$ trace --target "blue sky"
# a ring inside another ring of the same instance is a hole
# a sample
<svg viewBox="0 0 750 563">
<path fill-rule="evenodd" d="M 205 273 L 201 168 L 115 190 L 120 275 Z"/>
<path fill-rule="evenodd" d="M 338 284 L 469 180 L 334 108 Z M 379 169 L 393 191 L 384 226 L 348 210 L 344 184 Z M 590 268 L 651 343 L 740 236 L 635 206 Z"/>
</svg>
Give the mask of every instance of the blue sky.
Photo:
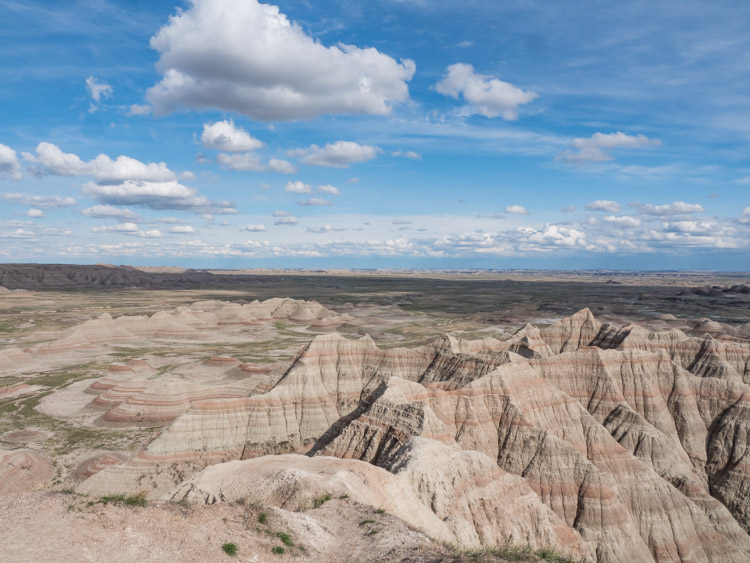
<svg viewBox="0 0 750 563">
<path fill-rule="evenodd" d="M 747 270 L 750 259 L 750 4 L 731 2 L 479 1 L 397 0 L 259 3 L 253 0 L 21 2 L 0 1 L 0 260 L 181 265 L 196 267 L 404 267 L 702 269 Z"/>
</svg>

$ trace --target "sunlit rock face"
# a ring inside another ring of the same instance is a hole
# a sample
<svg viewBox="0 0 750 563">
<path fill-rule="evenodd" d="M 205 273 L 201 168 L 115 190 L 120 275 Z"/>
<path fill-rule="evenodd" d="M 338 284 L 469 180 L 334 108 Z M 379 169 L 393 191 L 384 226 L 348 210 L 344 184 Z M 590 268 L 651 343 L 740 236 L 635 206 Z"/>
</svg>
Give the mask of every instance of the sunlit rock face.
<svg viewBox="0 0 750 563">
<path fill-rule="evenodd" d="M 174 417 L 174 422 L 136 456 L 121 465 L 107 465 L 80 485 L 81 492 L 149 490 L 155 496 L 210 501 L 262 490 L 281 499 L 280 482 L 289 498 L 301 496 L 308 485 L 323 489 L 337 487 L 376 507 L 390 499 L 394 513 L 430 536 L 469 547 L 489 546 L 508 541 L 554 546 L 569 554 L 595 561 L 741 561 L 750 559 L 750 385 L 750 343 L 735 331 L 710 325 L 711 333 L 654 332 L 632 324 L 621 327 L 600 323 L 587 309 L 540 330 L 530 325 L 498 337 L 466 342 L 447 335 L 426 346 L 380 349 L 369 336 L 353 340 L 334 332 L 313 338 L 280 373 L 266 376 L 251 374 L 219 389 L 191 388 L 164 390 L 171 399 L 149 412 Z M 97 400 L 118 402 L 109 417 L 128 416 L 129 409 L 151 396 L 143 390 L 112 387 L 101 381 Z M 237 371 L 239 366 L 218 358 L 215 362 Z M 173 406 L 183 398 L 181 414 Z"/>
</svg>

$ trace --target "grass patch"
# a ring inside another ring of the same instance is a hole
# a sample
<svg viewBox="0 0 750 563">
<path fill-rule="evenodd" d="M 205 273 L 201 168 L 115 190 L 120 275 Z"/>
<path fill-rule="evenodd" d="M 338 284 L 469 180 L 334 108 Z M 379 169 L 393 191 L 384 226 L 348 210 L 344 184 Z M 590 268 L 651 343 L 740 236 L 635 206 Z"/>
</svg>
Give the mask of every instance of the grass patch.
<svg viewBox="0 0 750 563">
<path fill-rule="evenodd" d="M 381 508 L 380 508 L 376 510 L 377 515 L 378 514 L 385 514 L 385 509 Z"/>
<path fill-rule="evenodd" d="M 221 548 L 227 555 L 233 557 L 237 555 L 238 551 L 238 546 L 234 543 L 229 542 L 222 545 Z"/>
<path fill-rule="evenodd" d="M 105 505 L 109 504 L 129 506 L 132 507 L 144 507 L 148 504 L 146 491 L 140 491 L 140 492 L 127 496 L 123 494 L 105 495 L 107 496 L 100 497 L 99 502 Z"/>
<path fill-rule="evenodd" d="M 283 544 L 289 547 L 293 547 L 295 545 L 294 544 L 289 534 L 288 534 L 284 532 L 277 532 L 275 535 Z"/>
<path fill-rule="evenodd" d="M 359 522 L 359 526 L 375 523 L 375 521 L 371 519 L 366 519 Z"/>
<path fill-rule="evenodd" d="M 365 535 L 367 536 L 371 536 L 375 535 L 379 533 L 379 530 L 375 529 L 371 529 L 373 530 L 369 530 Z"/>
<path fill-rule="evenodd" d="M 258 516 L 258 522 L 265 525 L 266 524 L 268 519 L 268 515 L 265 513 L 260 513 Z"/>
<path fill-rule="evenodd" d="M 345 495 L 342 495 L 338 498 L 344 500 L 349 498 L 349 495 L 347 494 L 343 494 Z"/>
<path fill-rule="evenodd" d="M 275 554 L 283 554 L 285 553 L 285 549 L 282 547 L 278 546 L 274 546 L 271 551 Z"/>
<path fill-rule="evenodd" d="M 324 504 L 332 498 L 330 494 L 326 492 L 326 494 L 314 500 L 314 508 L 318 508 Z"/>
<path fill-rule="evenodd" d="M 580 560 L 561 554 L 551 547 L 544 547 L 535 549 L 528 545 L 506 544 L 505 545 L 496 547 L 477 550 L 462 550 L 452 547 L 454 554 L 458 556 L 460 561 L 473 562 L 478 562 L 485 561 L 487 557 L 497 557 L 507 561 L 526 563 L 584 563 L 585 559 Z"/>
</svg>

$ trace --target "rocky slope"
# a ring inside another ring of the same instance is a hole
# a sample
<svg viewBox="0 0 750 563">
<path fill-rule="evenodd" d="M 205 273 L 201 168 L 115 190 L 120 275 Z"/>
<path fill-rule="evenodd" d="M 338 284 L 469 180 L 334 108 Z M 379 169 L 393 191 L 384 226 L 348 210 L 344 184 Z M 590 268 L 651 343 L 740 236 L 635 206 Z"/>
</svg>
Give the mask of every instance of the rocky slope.
<svg viewBox="0 0 750 563">
<path fill-rule="evenodd" d="M 107 465 L 80 485 L 81 492 L 98 493 L 147 489 L 152 496 L 204 503 L 227 501 L 261 492 L 282 507 L 324 492 L 349 495 L 364 505 L 382 506 L 428 536 L 470 547 L 520 542 L 534 546 L 553 545 L 565 553 L 595 561 L 740 561 L 750 559 L 750 342 L 729 330 L 653 332 L 632 324 L 620 327 L 599 323 L 587 309 L 540 330 L 530 325 L 498 337 L 466 342 L 448 335 L 422 347 L 381 349 L 367 336 L 354 341 L 335 333 L 319 336 L 297 354 L 284 371 L 266 380 L 267 390 L 256 386 L 232 396 L 196 397 L 171 425 L 135 457 L 120 465 Z"/>
</svg>

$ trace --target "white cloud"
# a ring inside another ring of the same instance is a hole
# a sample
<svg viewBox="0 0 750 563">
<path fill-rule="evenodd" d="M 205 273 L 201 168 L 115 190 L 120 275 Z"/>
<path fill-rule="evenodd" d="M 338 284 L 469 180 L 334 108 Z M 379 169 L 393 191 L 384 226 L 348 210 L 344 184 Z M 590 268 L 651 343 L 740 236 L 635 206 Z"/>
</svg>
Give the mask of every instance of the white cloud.
<svg viewBox="0 0 750 563">
<path fill-rule="evenodd" d="M 262 232 L 266 231 L 266 228 L 264 224 L 248 224 L 250 225 L 245 225 L 241 227 L 240 231 L 247 232 Z"/>
<path fill-rule="evenodd" d="M 279 217 L 275 219 L 274 224 L 278 226 L 282 225 L 291 226 L 297 225 L 299 222 L 299 218 L 291 216 L 285 216 L 283 217 Z"/>
<path fill-rule="evenodd" d="M 201 139 L 203 146 L 208 149 L 213 149 L 224 152 L 246 152 L 255 150 L 265 146 L 262 142 L 248 134 L 243 128 L 235 126 L 232 120 L 225 120 L 210 124 L 208 123 L 204 124 Z"/>
<path fill-rule="evenodd" d="M 620 132 L 604 134 L 598 132 L 587 138 L 575 138 L 573 142 L 573 149 L 564 151 L 557 158 L 570 162 L 604 162 L 613 160 L 610 150 L 621 148 L 638 148 L 650 146 L 658 146 L 662 144 L 659 139 L 651 139 L 641 134 L 634 136 Z"/>
<path fill-rule="evenodd" d="M 5 145 L 0 142 L 0 178 L 5 177 L 18 180 L 22 177 L 21 172 L 21 168 L 16 151 Z"/>
<path fill-rule="evenodd" d="M 296 149 L 288 151 L 289 156 L 300 158 L 304 164 L 340 168 L 345 168 L 353 163 L 369 161 L 375 158 L 380 151 L 378 147 L 363 145 L 349 141 L 338 141 L 334 143 L 328 143 L 322 148 L 314 144 L 305 149 Z"/>
<path fill-rule="evenodd" d="M 740 223 L 745 224 L 750 224 L 750 205 L 749 207 L 745 207 L 742 212 L 742 214 L 739 220 Z"/>
<path fill-rule="evenodd" d="M 37 175 L 82 176 L 92 176 L 101 183 L 114 183 L 127 180 L 159 182 L 173 180 L 178 176 L 167 167 L 166 163 L 144 163 L 126 156 L 119 156 L 113 160 L 104 153 L 89 161 L 84 161 L 77 155 L 70 153 L 65 153 L 56 145 L 46 142 L 41 142 L 36 148 L 36 154 L 23 153 L 24 159 L 36 165 L 32 169 Z"/>
<path fill-rule="evenodd" d="M 300 181 L 289 181 L 285 186 L 285 191 L 288 192 L 300 194 L 308 194 L 312 193 L 312 187 L 308 184 L 306 184 Z"/>
<path fill-rule="evenodd" d="M 135 223 L 131 222 L 121 223 L 121 224 L 106 226 L 98 226 L 92 227 L 91 232 L 109 232 L 130 233 L 134 233 L 139 231 L 139 226 Z"/>
<path fill-rule="evenodd" d="M 623 207 L 617 202 L 609 200 L 596 200 L 596 201 L 589 203 L 585 205 L 585 209 L 591 211 L 601 211 L 611 213 L 618 213 Z"/>
<path fill-rule="evenodd" d="M 179 225 L 170 228 L 169 232 L 179 234 L 196 234 L 197 232 L 192 226 L 188 225 Z"/>
<path fill-rule="evenodd" d="M 89 208 L 84 209 L 82 213 L 88 217 L 95 218 L 113 218 L 125 221 L 139 221 L 139 215 L 130 209 L 123 209 L 107 205 L 96 205 Z"/>
<path fill-rule="evenodd" d="M 306 231 L 308 232 L 320 234 L 331 232 L 342 232 L 350 230 L 346 227 L 336 226 L 332 226 L 327 224 L 321 227 L 307 227 Z"/>
<path fill-rule="evenodd" d="M 340 195 L 341 192 L 335 187 L 331 185 L 321 185 L 323 186 L 318 186 L 318 191 L 324 193 L 331 195 Z"/>
<path fill-rule="evenodd" d="M 681 201 L 676 201 L 670 204 L 656 205 L 637 202 L 629 204 L 639 212 L 646 215 L 657 216 L 665 216 L 685 214 L 699 213 L 704 211 L 703 207 L 698 204 L 692 204 Z"/>
<path fill-rule="evenodd" d="M 26 195 L 19 193 L 2 193 L 0 197 L 9 202 L 21 205 L 38 207 L 43 209 L 67 207 L 73 206 L 77 203 L 75 199 L 71 197 Z"/>
<path fill-rule="evenodd" d="M 569 205 L 571 206 L 567 206 L 561 209 L 562 212 L 566 213 L 570 213 L 575 211 L 576 210 L 575 206 Z"/>
<path fill-rule="evenodd" d="M 711 234 L 716 233 L 719 229 L 717 224 L 713 222 L 697 220 L 684 220 L 682 221 L 677 221 L 664 223 L 663 227 L 665 231 L 681 233 L 706 234 Z"/>
<path fill-rule="evenodd" d="M 132 104 L 128 109 L 127 114 L 129 116 L 145 116 L 150 115 L 152 110 L 151 106 L 147 105 L 136 104 Z"/>
<path fill-rule="evenodd" d="M 355 177 L 348 179 L 346 182 L 350 184 L 354 184 L 359 182 L 359 178 Z"/>
<path fill-rule="evenodd" d="M 30 208 L 25 214 L 26 216 L 34 218 L 42 218 L 45 216 L 43 211 L 41 209 L 35 208 Z"/>
<path fill-rule="evenodd" d="M 296 202 L 301 206 L 326 206 L 333 205 L 333 202 L 320 198 L 314 197 L 304 201 Z"/>
<path fill-rule="evenodd" d="M 641 220 L 637 218 L 630 216 L 607 216 L 602 219 L 608 223 L 617 225 L 626 228 L 633 228 L 641 226 Z"/>
<path fill-rule="evenodd" d="M 118 184 L 98 184 L 90 182 L 84 185 L 84 192 L 106 205 L 117 205 L 145 207 L 157 210 L 164 210 L 169 209 L 189 211 L 200 214 L 208 213 L 225 214 L 238 213 L 233 203 L 225 201 L 213 202 L 198 194 L 197 190 L 183 185 L 175 181 L 160 182 L 138 181 L 126 181 Z"/>
<path fill-rule="evenodd" d="M 292 174 L 297 172 L 296 168 L 290 163 L 284 160 L 278 159 L 271 159 L 268 163 L 263 164 L 259 155 L 249 152 L 243 153 L 235 153 L 231 154 L 225 153 L 221 153 L 217 155 L 217 160 L 223 169 L 227 170 L 242 171 L 273 172 Z"/>
<path fill-rule="evenodd" d="M 469 105 L 469 110 L 489 118 L 501 116 L 506 120 L 517 120 L 519 106 L 531 102 L 539 96 L 535 93 L 530 91 L 524 91 L 507 82 L 502 81 L 489 75 L 475 73 L 472 65 L 463 63 L 457 63 L 448 67 L 443 77 L 435 86 L 435 91 L 458 100 L 460 94 Z"/>
<path fill-rule="evenodd" d="M 412 221 L 411 220 L 403 219 L 394 219 L 392 222 L 393 225 L 411 225 Z"/>
<path fill-rule="evenodd" d="M 391 156 L 398 157 L 402 157 L 415 160 L 422 160 L 422 154 L 412 151 L 399 151 L 390 152 Z"/>
<path fill-rule="evenodd" d="M 95 77 L 89 76 L 86 80 L 86 88 L 92 100 L 90 105 L 89 112 L 91 113 L 95 112 L 103 99 L 107 99 L 111 97 L 113 93 L 113 89 L 111 85 L 103 82 L 99 82 Z"/>
<path fill-rule="evenodd" d="M 527 215 L 529 214 L 525 207 L 518 205 L 510 205 L 505 208 L 505 212 L 510 214 L 514 214 Z"/>
<path fill-rule="evenodd" d="M 287 120 L 308 118 L 323 114 L 390 114 L 392 104 L 408 100 L 408 82 L 416 70 L 411 60 L 397 61 L 373 48 L 361 49 L 352 45 L 326 46 L 305 34 L 301 27 L 289 21 L 277 6 L 262 4 L 254 0 L 193 0 L 190 7 L 173 15 L 151 40 L 151 46 L 161 54 L 156 68 L 163 74 L 161 81 L 146 92 L 156 114 L 167 114 L 181 106 L 200 109 L 211 108 L 242 113 L 258 120 Z"/>
</svg>

